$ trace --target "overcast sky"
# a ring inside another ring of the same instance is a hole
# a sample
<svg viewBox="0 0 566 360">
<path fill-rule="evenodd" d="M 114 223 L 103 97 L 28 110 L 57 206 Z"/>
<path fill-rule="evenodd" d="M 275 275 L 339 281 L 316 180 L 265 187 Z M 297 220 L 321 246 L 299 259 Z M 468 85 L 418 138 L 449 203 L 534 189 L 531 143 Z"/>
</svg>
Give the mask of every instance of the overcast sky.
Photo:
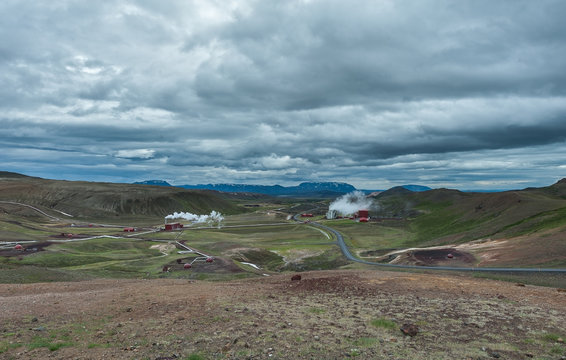
<svg viewBox="0 0 566 360">
<path fill-rule="evenodd" d="M 160 178 L 174 184 L 237 183 L 294 185 L 302 181 L 343 181 L 365 189 L 383 189 L 406 183 L 464 189 L 511 189 L 549 185 L 566 176 L 566 1 L 495 0 L 445 1 L 342 1 L 226 1 L 125 1 L 1 0 L 0 11 L 0 169 L 55 179 L 126 182 Z"/>
</svg>

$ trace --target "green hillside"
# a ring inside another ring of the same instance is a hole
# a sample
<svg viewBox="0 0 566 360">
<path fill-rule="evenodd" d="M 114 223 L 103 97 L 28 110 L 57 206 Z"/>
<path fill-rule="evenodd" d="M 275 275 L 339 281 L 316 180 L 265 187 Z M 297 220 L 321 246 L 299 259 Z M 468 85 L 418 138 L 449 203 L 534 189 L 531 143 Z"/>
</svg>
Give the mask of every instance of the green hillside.
<svg viewBox="0 0 566 360">
<path fill-rule="evenodd" d="M 497 241 L 498 250 L 476 249 L 478 259 L 484 254 L 497 255 L 497 263 L 501 265 L 516 263 L 558 266 L 566 266 L 566 196 L 566 179 L 548 187 L 493 193 L 466 193 L 455 190 L 437 189 L 424 192 L 409 192 L 393 189 L 382 193 L 375 197 L 377 208 L 372 215 L 377 218 L 398 220 L 398 226 L 402 226 L 405 235 L 401 241 L 396 241 L 397 247 L 424 247 L 485 242 Z M 387 221 L 381 221 L 383 229 L 387 226 Z M 375 251 L 382 247 L 376 243 Z"/>
</svg>

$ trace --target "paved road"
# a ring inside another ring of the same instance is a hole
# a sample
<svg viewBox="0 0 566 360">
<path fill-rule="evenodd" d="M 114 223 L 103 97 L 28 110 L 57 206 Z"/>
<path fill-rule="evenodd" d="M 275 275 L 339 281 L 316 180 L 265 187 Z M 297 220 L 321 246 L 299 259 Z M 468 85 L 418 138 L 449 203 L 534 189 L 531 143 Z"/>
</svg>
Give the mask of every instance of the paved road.
<svg viewBox="0 0 566 360">
<path fill-rule="evenodd" d="M 316 222 L 310 222 L 310 226 L 315 226 L 331 233 L 336 237 L 339 246 L 343 254 L 348 260 L 369 265 L 393 268 L 416 269 L 459 271 L 484 272 L 514 272 L 543 273 L 566 273 L 566 269 L 554 268 L 523 268 L 519 267 L 511 268 L 502 268 L 484 267 L 480 268 L 476 267 L 457 267 L 437 266 L 439 267 L 425 266 L 402 265 L 396 264 L 386 264 L 368 261 L 360 259 L 352 255 L 343 238 L 340 232 L 334 229 Z M 297 215 L 293 218 L 297 219 Z"/>
</svg>

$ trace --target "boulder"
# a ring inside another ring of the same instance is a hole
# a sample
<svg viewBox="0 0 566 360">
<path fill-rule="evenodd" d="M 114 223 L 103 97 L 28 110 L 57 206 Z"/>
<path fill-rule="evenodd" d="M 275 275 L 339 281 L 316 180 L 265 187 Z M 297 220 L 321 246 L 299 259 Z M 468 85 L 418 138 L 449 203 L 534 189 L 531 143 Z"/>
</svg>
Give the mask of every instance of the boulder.
<svg viewBox="0 0 566 360">
<path fill-rule="evenodd" d="M 406 335 L 413 337 L 416 336 L 419 330 L 417 325 L 413 324 L 404 324 L 400 329 L 403 334 Z"/>
</svg>

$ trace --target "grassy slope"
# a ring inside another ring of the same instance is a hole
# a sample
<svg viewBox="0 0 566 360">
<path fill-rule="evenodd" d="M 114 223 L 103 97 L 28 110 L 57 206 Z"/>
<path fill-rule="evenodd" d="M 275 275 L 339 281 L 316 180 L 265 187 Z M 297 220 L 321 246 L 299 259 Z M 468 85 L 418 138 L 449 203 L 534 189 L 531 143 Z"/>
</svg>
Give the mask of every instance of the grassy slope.
<svg viewBox="0 0 566 360">
<path fill-rule="evenodd" d="M 562 240 L 566 229 L 566 182 L 562 181 L 554 185 L 546 188 L 496 193 L 465 193 L 453 190 L 441 189 L 418 193 L 395 193 L 382 195 L 378 200 L 381 206 L 381 216 L 401 216 L 411 219 L 407 222 L 396 221 L 396 227 L 392 229 L 384 223 L 373 225 L 374 229 L 369 231 L 355 224 L 338 226 L 346 233 L 351 245 L 363 249 L 384 249 L 415 246 L 423 247 L 447 244 L 464 243 L 478 239 L 507 240 L 505 255 L 500 260 L 501 265 L 526 264 L 533 266 L 566 266 L 566 242 Z"/>
<path fill-rule="evenodd" d="M 210 191 L 188 190 L 178 188 L 140 185 L 50 180 L 28 177 L 0 177 L 0 200 L 20 202 L 31 205 L 62 211 L 80 218 L 105 218 L 131 215 L 140 216 L 154 216 L 161 217 L 177 211 L 186 211 L 199 214 L 206 214 L 213 210 L 228 214 L 245 212 L 246 209 L 238 206 L 232 201 L 224 198 L 218 193 Z M 57 215 L 56 211 L 49 214 Z"/>
</svg>

